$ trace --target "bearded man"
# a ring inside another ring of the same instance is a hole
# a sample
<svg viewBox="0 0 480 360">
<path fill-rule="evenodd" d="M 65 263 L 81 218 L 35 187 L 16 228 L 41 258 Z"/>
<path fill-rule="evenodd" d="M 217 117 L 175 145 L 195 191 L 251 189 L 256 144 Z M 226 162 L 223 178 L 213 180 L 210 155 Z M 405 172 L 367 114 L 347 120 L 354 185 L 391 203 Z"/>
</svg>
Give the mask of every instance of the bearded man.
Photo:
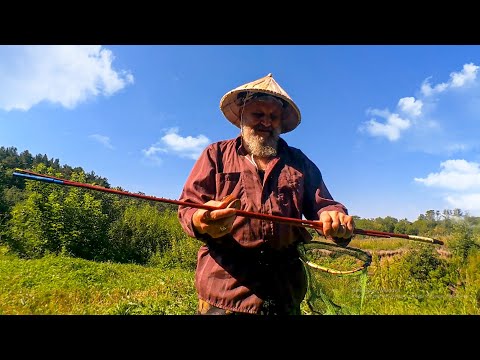
<svg viewBox="0 0 480 360">
<path fill-rule="evenodd" d="M 220 315 L 237 314 L 301 315 L 300 305 L 307 291 L 307 277 L 296 246 L 312 239 L 309 232 L 303 227 L 276 222 L 236 216 L 235 209 L 286 217 L 319 221 L 319 234 L 345 247 L 350 242 L 355 225 L 345 206 L 333 199 L 323 180 L 320 170 L 302 151 L 287 144 L 279 135 L 293 130 L 300 124 L 301 118 L 300 110 L 283 88 L 269 75 L 236 88 L 226 93 L 220 101 L 220 108 L 227 120 L 241 129 L 238 137 L 213 143 L 206 147 L 194 165 L 181 193 L 180 201 L 211 205 L 222 209 L 212 211 L 183 206 L 179 206 L 178 215 L 182 227 L 187 234 L 202 241 L 198 254 L 195 281 L 199 302 L 197 314 L 216 314 Z"/>
</svg>

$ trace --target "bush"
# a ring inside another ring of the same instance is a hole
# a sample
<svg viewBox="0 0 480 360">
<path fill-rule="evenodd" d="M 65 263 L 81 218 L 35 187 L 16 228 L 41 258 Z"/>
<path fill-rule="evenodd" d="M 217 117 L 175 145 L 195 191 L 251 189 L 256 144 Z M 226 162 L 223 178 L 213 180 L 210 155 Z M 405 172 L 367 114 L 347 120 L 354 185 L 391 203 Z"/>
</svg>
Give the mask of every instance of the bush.
<svg viewBox="0 0 480 360">
<path fill-rule="evenodd" d="M 462 262 L 466 262 L 467 259 L 474 249 L 478 249 L 478 244 L 476 244 L 473 234 L 472 228 L 464 221 L 454 225 L 454 231 L 452 240 L 449 244 L 454 254 L 460 258 Z"/>
<path fill-rule="evenodd" d="M 198 240 L 189 238 L 184 232 L 179 223 L 176 211 L 169 209 L 162 211 L 147 202 L 139 206 L 134 205 L 127 207 L 122 216 L 112 226 L 109 232 L 110 241 L 113 247 L 112 260 L 122 262 L 130 262 L 140 264 L 157 264 L 161 263 L 165 266 L 172 266 L 180 263 L 190 269 L 196 261 L 196 255 L 199 245 Z"/>
<path fill-rule="evenodd" d="M 445 269 L 441 260 L 432 247 L 428 245 L 424 245 L 417 249 L 413 249 L 404 257 L 406 269 L 412 278 L 419 281 L 429 281 L 433 277 L 438 278 L 445 274 Z"/>
</svg>

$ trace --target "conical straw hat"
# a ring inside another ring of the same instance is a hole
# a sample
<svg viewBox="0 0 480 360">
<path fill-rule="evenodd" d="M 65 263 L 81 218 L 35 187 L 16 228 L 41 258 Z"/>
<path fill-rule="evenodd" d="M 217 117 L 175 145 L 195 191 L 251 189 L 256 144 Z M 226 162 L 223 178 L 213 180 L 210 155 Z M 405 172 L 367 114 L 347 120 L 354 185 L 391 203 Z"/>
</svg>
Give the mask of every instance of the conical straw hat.
<svg viewBox="0 0 480 360">
<path fill-rule="evenodd" d="M 263 93 L 275 96 L 282 99 L 290 105 L 284 108 L 284 114 L 282 128 L 282 133 L 288 132 L 294 129 L 300 124 L 301 118 L 300 110 L 284 89 L 273 79 L 271 72 L 268 75 L 259 79 L 240 86 L 230 91 L 223 96 L 220 102 L 220 109 L 228 120 L 236 126 L 240 128 L 240 116 L 242 101 L 236 100 L 239 93 L 249 92 L 250 94 L 257 93 Z"/>
</svg>

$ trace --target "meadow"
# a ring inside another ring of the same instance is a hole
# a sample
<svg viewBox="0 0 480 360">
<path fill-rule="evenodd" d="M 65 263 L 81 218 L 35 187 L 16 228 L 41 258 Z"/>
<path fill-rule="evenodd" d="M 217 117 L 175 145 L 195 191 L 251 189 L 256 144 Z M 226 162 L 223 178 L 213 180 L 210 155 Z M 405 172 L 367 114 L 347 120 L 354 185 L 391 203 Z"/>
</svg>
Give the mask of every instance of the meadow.
<svg viewBox="0 0 480 360">
<path fill-rule="evenodd" d="M 193 315 L 196 310 L 196 297 L 194 285 L 194 269 L 183 266 L 177 266 L 169 259 L 158 257 L 146 265 L 93 261 L 62 255 L 47 255 L 37 259 L 22 259 L 13 254 L 9 254 L 7 247 L 2 245 L 0 255 L 0 314 L 74 315 Z M 372 262 L 363 276 L 338 276 L 320 272 L 316 276 L 325 294 L 342 309 L 338 314 L 362 315 L 480 315 L 480 252 L 472 239 L 465 239 L 459 234 L 445 239 L 446 245 L 442 247 L 415 243 L 407 240 L 373 238 L 354 239 L 350 246 L 362 249 L 372 254 Z M 302 310 L 305 315 L 317 315 L 309 310 L 305 299 Z M 467 241 L 471 242 L 470 247 L 465 251 Z M 318 308 L 325 308 L 323 302 Z"/>
</svg>

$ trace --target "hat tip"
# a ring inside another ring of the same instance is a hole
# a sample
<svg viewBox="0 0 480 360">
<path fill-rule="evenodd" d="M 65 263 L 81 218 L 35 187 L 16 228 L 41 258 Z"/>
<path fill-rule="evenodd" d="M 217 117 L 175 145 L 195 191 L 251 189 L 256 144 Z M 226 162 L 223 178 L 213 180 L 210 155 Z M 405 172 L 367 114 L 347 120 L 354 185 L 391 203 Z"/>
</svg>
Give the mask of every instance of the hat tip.
<svg viewBox="0 0 480 360">
<path fill-rule="evenodd" d="M 272 73 L 268 73 L 267 77 L 272 77 Z"/>
</svg>

